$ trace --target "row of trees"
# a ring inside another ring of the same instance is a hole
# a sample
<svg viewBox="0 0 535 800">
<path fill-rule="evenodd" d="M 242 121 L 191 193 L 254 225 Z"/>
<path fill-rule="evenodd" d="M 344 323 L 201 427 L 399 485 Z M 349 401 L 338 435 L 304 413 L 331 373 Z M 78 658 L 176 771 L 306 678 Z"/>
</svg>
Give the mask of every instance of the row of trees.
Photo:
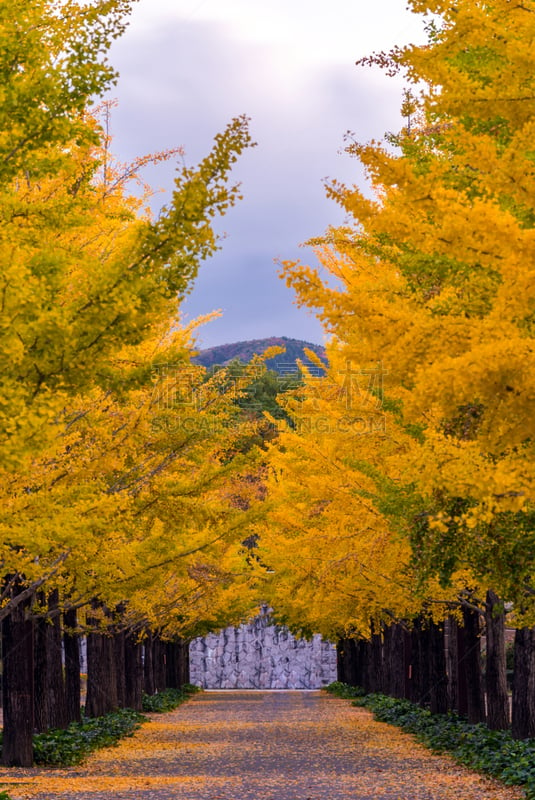
<svg viewBox="0 0 535 800">
<path fill-rule="evenodd" d="M 121 708 L 142 709 L 143 693 L 151 695 L 168 688 L 179 688 L 189 681 L 189 642 L 167 634 L 165 639 L 150 629 L 140 630 L 138 626 L 124 624 L 123 609 L 117 609 L 113 614 L 100 608 L 95 600 L 91 610 L 96 616 L 85 615 L 85 665 L 81 658 L 83 647 L 76 613 L 70 610 L 61 615 L 36 617 L 29 612 L 23 620 L 12 614 L 5 619 L 2 642 L 5 650 L 3 666 L 7 681 L 4 690 L 3 762 L 8 765 L 33 764 L 33 734 L 66 727 L 70 722 L 80 722 L 82 703 L 86 717 L 98 717 Z M 49 595 L 49 608 L 54 605 L 57 611 L 58 592 L 54 589 Z M 105 628 L 100 622 L 103 616 L 107 619 Z M 88 671 L 82 676 L 84 666 Z"/>
<path fill-rule="evenodd" d="M 110 44 L 124 29 L 131 1 L 7 0 L 0 9 L 0 70 L 2 77 L 0 156 L 0 349 L 2 384 L 0 404 L 0 542 L 4 728 L 3 764 L 32 764 L 32 733 L 79 716 L 78 636 L 87 635 L 89 672 L 86 711 L 94 715 L 124 703 L 139 706 L 141 647 L 148 690 L 160 688 L 163 679 L 148 677 L 151 663 L 162 663 L 151 642 L 165 641 L 168 665 L 177 662 L 174 646 L 179 639 L 241 618 L 252 605 L 247 547 L 242 546 L 255 513 L 259 469 L 251 448 L 258 425 L 236 402 L 260 367 L 256 363 L 230 378 L 225 370 L 210 374 L 192 363 L 194 328 L 182 325 L 177 308 L 191 286 L 201 262 L 219 247 L 212 223 L 239 200 L 239 188 L 228 179 L 235 160 L 252 144 L 246 118 L 235 118 L 215 140 L 212 151 L 195 167 L 179 166 L 171 199 L 155 219 L 147 208 L 148 192 L 128 188 L 146 162 L 173 159 L 181 150 L 150 155 L 128 166 L 114 162 L 107 134 L 92 103 L 114 82 L 115 74 L 104 57 Z"/>
<path fill-rule="evenodd" d="M 531 2 L 410 0 L 413 11 L 427 14 L 428 43 L 378 54 L 360 63 L 405 74 L 410 87 L 402 103 L 407 126 L 381 143 L 348 143 L 348 150 L 365 166 L 372 192 L 331 182 L 327 192 L 342 205 L 353 224 L 330 230 L 316 245 L 320 268 L 285 262 L 282 275 L 296 292 L 299 304 L 316 311 L 330 335 L 328 372 L 324 380 L 309 375 L 301 394 L 285 403 L 293 422 L 271 447 L 269 520 L 261 538 L 261 559 L 274 570 L 268 591 L 271 604 L 293 629 L 365 641 L 379 664 L 374 644 L 384 629 L 383 660 L 392 622 L 403 626 L 406 636 L 432 637 L 448 618 L 462 619 L 470 609 L 487 616 L 487 646 L 491 654 L 492 622 L 508 611 L 509 624 L 517 629 L 514 733 L 531 737 L 535 729 L 535 660 L 532 627 L 535 621 L 534 441 L 535 171 L 532 142 L 535 123 L 534 59 L 535 5 Z M 499 684 L 489 684 L 487 699 L 489 724 L 507 726 L 501 667 Z M 487 677 L 495 669 L 489 655 Z M 530 718 L 520 723 L 520 710 Z"/>
<path fill-rule="evenodd" d="M 0 209 L 0 348 L 3 386 L 0 401 L 0 538 L 5 764 L 31 764 L 31 733 L 76 716 L 79 688 L 77 636 L 87 634 L 90 671 L 87 705 L 93 715 L 123 703 L 138 705 L 142 662 L 149 690 L 163 685 L 153 671 L 165 647 L 170 671 L 178 675 L 178 640 L 239 620 L 260 600 L 267 600 L 294 630 L 351 640 L 352 670 L 364 684 L 414 696 L 438 710 L 451 706 L 474 717 L 475 688 L 470 701 L 461 688 L 462 665 L 478 647 L 473 615 L 487 615 L 487 720 L 494 728 L 506 725 L 501 629 L 505 609 L 517 630 L 514 735 L 532 735 L 535 728 L 533 464 L 534 163 L 531 143 L 535 106 L 532 2 L 459 0 L 453 8 L 439 0 L 411 0 L 414 11 L 429 12 L 429 44 L 377 55 L 370 62 L 405 72 L 413 87 L 403 102 L 408 126 L 382 144 L 348 145 L 367 168 L 374 196 L 333 183 L 328 191 L 356 221 L 316 242 L 323 272 L 295 263 L 284 265 L 284 275 L 303 305 L 316 310 L 331 335 L 328 367 L 292 389 L 271 428 L 246 411 L 258 393 L 248 388 L 258 376 L 259 364 L 209 373 L 191 363 L 193 329 L 184 328 L 176 311 L 203 261 L 219 246 L 211 222 L 236 202 L 239 188 L 229 184 L 229 169 L 251 143 L 245 118 L 233 120 L 198 167 L 180 167 L 172 199 L 155 220 L 127 184 L 146 160 L 171 158 L 176 152 L 153 155 L 127 167 L 114 163 L 106 134 L 90 107 L 115 77 L 103 54 L 124 28 L 130 1 L 7 0 L 0 10 L 0 67 L 3 78 Z M 52 712 L 64 695 L 69 709 L 59 722 Z M 518 721 L 523 690 L 527 720 Z"/>
<path fill-rule="evenodd" d="M 369 638 L 346 638 L 338 641 L 339 679 L 350 685 L 362 687 L 366 692 L 377 692 L 412 701 L 436 713 L 455 712 L 472 723 L 486 723 L 491 730 L 511 729 L 513 737 L 519 739 L 534 738 L 535 723 L 532 663 L 534 658 L 534 630 L 518 629 L 515 633 L 513 649 L 507 648 L 513 659 L 506 658 L 506 638 L 505 615 L 497 597 L 489 591 L 485 609 L 481 610 L 468 604 L 437 623 L 423 614 L 413 619 L 371 627 Z M 509 669 L 512 660 L 515 669 Z"/>
</svg>

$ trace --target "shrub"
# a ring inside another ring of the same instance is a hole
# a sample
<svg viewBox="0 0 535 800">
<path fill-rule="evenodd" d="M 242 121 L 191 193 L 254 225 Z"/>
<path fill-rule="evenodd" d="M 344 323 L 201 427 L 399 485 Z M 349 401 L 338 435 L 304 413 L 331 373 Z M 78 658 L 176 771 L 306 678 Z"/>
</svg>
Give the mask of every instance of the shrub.
<svg viewBox="0 0 535 800">
<path fill-rule="evenodd" d="M 171 711 L 187 699 L 190 695 L 200 691 L 200 688 L 192 684 L 185 684 L 179 689 L 166 689 L 153 695 L 143 694 L 142 705 L 143 711 L 148 712 L 155 712 L 162 713 Z"/>
<path fill-rule="evenodd" d="M 145 719 L 144 715 L 130 709 L 123 709 L 98 718 L 85 718 L 79 723 L 71 723 L 65 730 L 52 730 L 34 735 L 34 759 L 36 764 L 50 766 L 70 766 L 78 764 L 92 751 L 99 748 L 114 745 L 122 738 L 133 735 Z"/>
<path fill-rule="evenodd" d="M 339 681 L 336 681 L 324 687 L 324 690 L 341 698 L 350 698 L 361 697 L 365 695 L 365 691 L 361 687 L 349 685 Z"/>
</svg>

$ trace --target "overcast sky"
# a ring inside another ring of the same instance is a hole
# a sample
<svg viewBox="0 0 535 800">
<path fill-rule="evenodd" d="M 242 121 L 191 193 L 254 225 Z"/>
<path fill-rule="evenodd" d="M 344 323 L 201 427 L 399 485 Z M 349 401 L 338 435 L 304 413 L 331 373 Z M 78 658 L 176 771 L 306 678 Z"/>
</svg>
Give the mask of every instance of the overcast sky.
<svg viewBox="0 0 535 800">
<path fill-rule="evenodd" d="M 121 74 L 113 95 L 120 102 L 111 119 L 115 153 L 123 160 L 162 149 L 183 145 L 187 163 L 193 165 L 210 150 L 212 139 L 235 115 L 250 115 L 252 135 L 259 145 L 243 155 L 233 174 L 241 181 L 244 198 L 224 219 L 218 229 L 227 234 L 220 253 L 203 265 L 192 294 L 182 310 L 188 319 L 220 308 L 223 316 L 203 328 L 199 343 L 205 347 L 239 340 L 276 336 L 288 336 L 319 343 L 324 340 L 320 325 L 312 315 L 296 308 L 292 293 L 277 276 L 277 259 L 315 260 L 310 250 L 299 246 L 311 237 L 321 235 L 328 225 L 344 221 L 337 206 L 325 198 L 323 179 L 332 178 L 364 185 L 359 165 L 342 152 L 345 131 L 352 130 L 362 142 L 400 128 L 399 108 L 402 84 L 374 70 L 354 66 L 357 59 L 372 52 L 424 39 L 422 20 L 407 11 L 404 0 L 290 0 L 139 0 L 126 33 L 111 51 L 111 61 Z M 145 174 L 149 184 L 169 190 L 173 182 L 173 165 L 167 163 Z M 165 203 L 165 193 L 156 202 Z"/>
</svg>

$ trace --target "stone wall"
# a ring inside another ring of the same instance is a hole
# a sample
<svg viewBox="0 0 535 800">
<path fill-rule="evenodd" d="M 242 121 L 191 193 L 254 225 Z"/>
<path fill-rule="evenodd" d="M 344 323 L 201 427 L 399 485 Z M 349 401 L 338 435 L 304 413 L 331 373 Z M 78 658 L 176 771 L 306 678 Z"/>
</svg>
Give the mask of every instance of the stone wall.
<svg viewBox="0 0 535 800">
<path fill-rule="evenodd" d="M 286 628 L 272 624 L 268 611 L 264 610 L 252 623 L 235 628 L 230 627 L 219 633 L 196 639 L 190 644 L 190 682 L 208 689 L 317 689 L 337 679 L 336 651 L 335 646 L 316 635 L 311 641 L 295 638 Z"/>
</svg>

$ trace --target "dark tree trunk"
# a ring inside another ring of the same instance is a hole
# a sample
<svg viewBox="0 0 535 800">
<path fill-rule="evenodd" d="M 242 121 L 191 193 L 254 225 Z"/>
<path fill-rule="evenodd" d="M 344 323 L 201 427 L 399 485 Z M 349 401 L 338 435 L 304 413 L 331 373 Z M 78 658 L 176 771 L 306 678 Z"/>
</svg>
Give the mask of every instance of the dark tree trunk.
<svg viewBox="0 0 535 800">
<path fill-rule="evenodd" d="M 81 718 L 81 697 L 80 674 L 81 669 L 80 656 L 80 638 L 77 632 L 77 617 L 76 610 L 72 609 L 64 613 L 64 630 L 63 637 L 65 660 L 65 677 L 66 695 L 67 717 L 69 722 L 74 721 L 78 722 Z"/>
<path fill-rule="evenodd" d="M 41 617 L 36 621 L 35 695 L 35 728 L 38 732 L 64 728 L 68 725 L 65 684 L 63 672 L 61 619 L 58 611 L 59 593 L 56 589 L 49 594 L 48 601 L 42 595 L 41 600 L 43 604 L 47 602 L 48 611 L 52 617 Z"/>
<path fill-rule="evenodd" d="M 404 673 L 403 698 L 408 699 L 412 699 L 412 683 L 413 661 L 413 638 L 410 631 L 404 628 L 403 634 Z"/>
<path fill-rule="evenodd" d="M 422 650 L 420 638 L 422 634 L 422 622 L 420 618 L 416 618 L 413 623 L 413 626 L 410 632 L 411 644 L 411 668 L 409 672 L 410 678 L 409 683 L 410 695 L 409 699 L 415 703 L 420 704 L 424 693 L 423 678 L 423 673 Z"/>
<path fill-rule="evenodd" d="M 120 628 L 126 609 L 126 603 L 119 603 L 115 609 L 115 616 L 116 624 L 112 639 L 113 655 L 113 659 L 115 667 L 116 681 L 117 703 L 118 708 L 126 708 L 126 676 L 125 672 L 126 668 L 125 644 L 126 634 L 124 630 Z"/>
<path fill-rule="evenodd" d="M 367 657 L 367 649 L 362 647 L 364 640 L 352 638 L 346 638 L 339 640 L 337 647 L 338 679 L 342 682 L 352 686 L 363 686 L 365 681 L 364 673 L 367 667 L 366 661 Z"/>
<path fill-rule="evenodd" d="M 155 695 L 156 689 L 154 674 L 153 649 L 153 634 L 149 631 L 144 640 L 143 650 L 144 654 L 143 660 L 144 676 L 144 692 L 148 695 Z"/>
<path fill-rule="evenodd" d="M 487 724 L 491 730 L 505 730 L 509 728 L 509 702 L 507 688 L 505 633 L 505 615 L 503 604 L 495 593 L 489 590 L 486 597 L 486 680 Z"/>
<path fill-rule="evenodd" d="M 429 625 L 430 685 L 430 709 L 433 714 L 445 714 L 448 710 L 447 685 L 445 650 L 444 635 L 443 625 L 430 621 Z"/>
<path fill-rule="evenodd" d="M 459 715 L 467 720 L 468 716 L 468 684 L 466 666 L 466 634 L 464 626 L 456 625 L 456 648 L 457 654 L 456 675 L 457 703 L 456 707 Z"/>
<path fill-rule="evenodd" d="M 107 678 L 105 666 L 104 641 L 104 637 L 98 633 L 94 632 L 87 635 L 87 690 L 85 708 L 86 717 L 96 717 L 103 716 L 108 710 L 106 698 L 106 688 Z M 92 620 L 88 618 L 88 624 L 92 624 Z"/>
<path fill-rule="evenodd" d="M 107 689 L 108 695 L 108 706 L 106 713 L 119 709 L 119 703 L 117 691 L 118 684 L 116 662 L 116 656 L 114 636 L 109 634 L 104 636 L 104 649 L 108 679 L 108 685 Z"/>
<path fill-rule="evenodd" d="M 136 634 L 131 632 L 126 634 L 124 651 L 125 655 L 125 703 L 127 707 L 137 710 L 142 710 L 143 677 L 143 648 L 141 642 L 138 641 Z"/>
<path fill-rule="evenodd" d="M 126 666 L 125 643 L 126 634 L 123 630 L 114 634 L 112 638 L 113 656 L 115 665 L 116 677 L 117 704 L 118 708 L 126 708 Z"/>
<path fill-rule="evenodd" d="M 179 674 L 180 658 L 179 643 L 175 640 L 165 642 L 166 684 L 167 688 L 177 689 L 180 688 Z"/>
<path fill-rule="evenodd" d="M 2 622 L 3 686 L 3 712 L 4 716 L 3 729 L 2 764 L 6 766 L 30 767 L 33 763 L 34 701 L 34 622 L 29 618 L 29 601 L 16 607 Z"/>
<path fill-rule="evenodd" d="M 446 669 L 448 684 L 447 688 L 448 694 L 448 708 L 452 710 L 459 710 L 458 691 L 458 662 L 457 621 L 452 615 L 445 620 L 444 627 L 446 658 Z"/>
<path fill-rule="evenodd" d="M 382 626 L 383 652 L 383 692 L 388 695 L 393 696 L 393 687 L 395 667 L 395 661 L 392 644 L 393 634 L 393 624 L 385 625 Z"/>
<path fill-rule="evenodd" d="M 348 683 L 347 676 L 348 672 L 347 665 L 347 654 L 346 647 L 347 639 L 339 639 L 336 646 L 337 658 L 337 680 L 342 683 Z"/>
<path fill-rule="evenodd" d="M 88 634 L 87 641 L 87 688 L 86 711 L 87 716 L 92 717 L 102 716 L 117 709 L 118 705 L 117 692 L 117 678 L 115 664 L 115 657 L 113 636 L 97 632 Z M 97 619 L 88 619 L 88 624 L 97 625 Z"/>
<path fill-rule="evenodd" d="M 390 666 L 391 672 L 390 687 L 390 691 L 393 697 L 401 699 L 405 696 L 405 640 L 404 629 L 401 623 L 396 623 L 391 626 L 391 641 Z"/>
<path fill-rule="evenodd" d="M 460 670 L 464 669 L 466 677 L 467 697 L 467 718 L 470 723 L 485 722 L 485 713 L 482 676 L 480 628 L 480 616 L 477 610 L 463 605 L 463 617 L 465 637 L 465 649 L 463 665 L 460 661 Z"/>
<path fill-rule="evenodd" d="M 419 673 L 418 677 L 419 691 L 418 701 L 419 705 L 425 708 L 430 706 L 431 693 L 430 662 L 430 637 L 429 624 L 427 620 L 422 620 L 417 629 L 418 659 L 418 667 Z"/>
<path fill-rule="evenodd" d="M 346 650 L 349 657 L 349 661 L 347 667 L 347 683 L 352 686 L 361 686 L 361 671 L 360 654 L 358 646 L 358 640 L 352 638 L 345 640 Z"/>
<path fill-rule="evenodd" d="M 48 730 L 50 726 L 49 722 L 47 696 L 47 687 L 48 683 L 47 668 L 48 656 L 47 651 L 49 642 L 48 637 L 48 625 L 46 620 L 43 616 L 34 621 L 34 731 L 40 733 Z M 36 599 L 44 611 L 45 597 L 43 593 L 39 593 Z"/>
<path fill-rule="evenodd" d="M 357 649 L 360 667 L 360 672 L 359 685 L 364 689 L 365 693 L 370 691 L 369 674 L 369 641 L 365 639 L 359 639 L 357 642 Z"/>
<path fill-rule="evenodd" d="M 405 694 L 405 640 L 403 626 L 399 623 L 393 623 L 383 628 L 383 655 L 384 677 L 384 691 L 393 697 L 398 698 L 403 698 Z"/>
<path fill-rule="evenodd" d="M 163 691 L 166 687 L 166 651 L 165 644 L 162 640 L 159 635 L 155 635 L 153 642 L 153 658 L 154 680 L 156 692 Z"/>
<path fill-rule="evenodd" d="M 186 643 L 182 639 L 178 638 L 170 642 L 166 642 L 165 648 L 166 660 L 166 687 L 178 689 L 185 684 L 189 682 L 189 673 L 187 659 L 188 648 Z"/>
<path fill-rule="evenodd" d="M 362 686 L 362 666 L 359 645 L 359 640 L 353 637 L 350 641 L 351 665 L 351 681 L 353 686 Z"/>
<path fill-rule="evenodd" d="M 376 693 L 380 693 L 384 691 L 383 663 L 382 644 L 382 639 L 381 634 L 374 631 L 374 627 L 372 622 L 371 635 L 369 671 L 370 677 L 370 691 Z"/>
<path fill-rule="evenodd" d="M 182 685 L 190 683 L 190 645 L 189 641 L 181 640 L 182 644 L 181 644 L 183 656 L 182 661 L 182 674 L 181 683 Z"/>
<path fill-rule="evenodd" d="M 514 647 L 514 666 L 512 712 L 512 736 L 516 739 L 535 738 L 535 629 L 531 628 L 516 629 Z"/>
</svg>

